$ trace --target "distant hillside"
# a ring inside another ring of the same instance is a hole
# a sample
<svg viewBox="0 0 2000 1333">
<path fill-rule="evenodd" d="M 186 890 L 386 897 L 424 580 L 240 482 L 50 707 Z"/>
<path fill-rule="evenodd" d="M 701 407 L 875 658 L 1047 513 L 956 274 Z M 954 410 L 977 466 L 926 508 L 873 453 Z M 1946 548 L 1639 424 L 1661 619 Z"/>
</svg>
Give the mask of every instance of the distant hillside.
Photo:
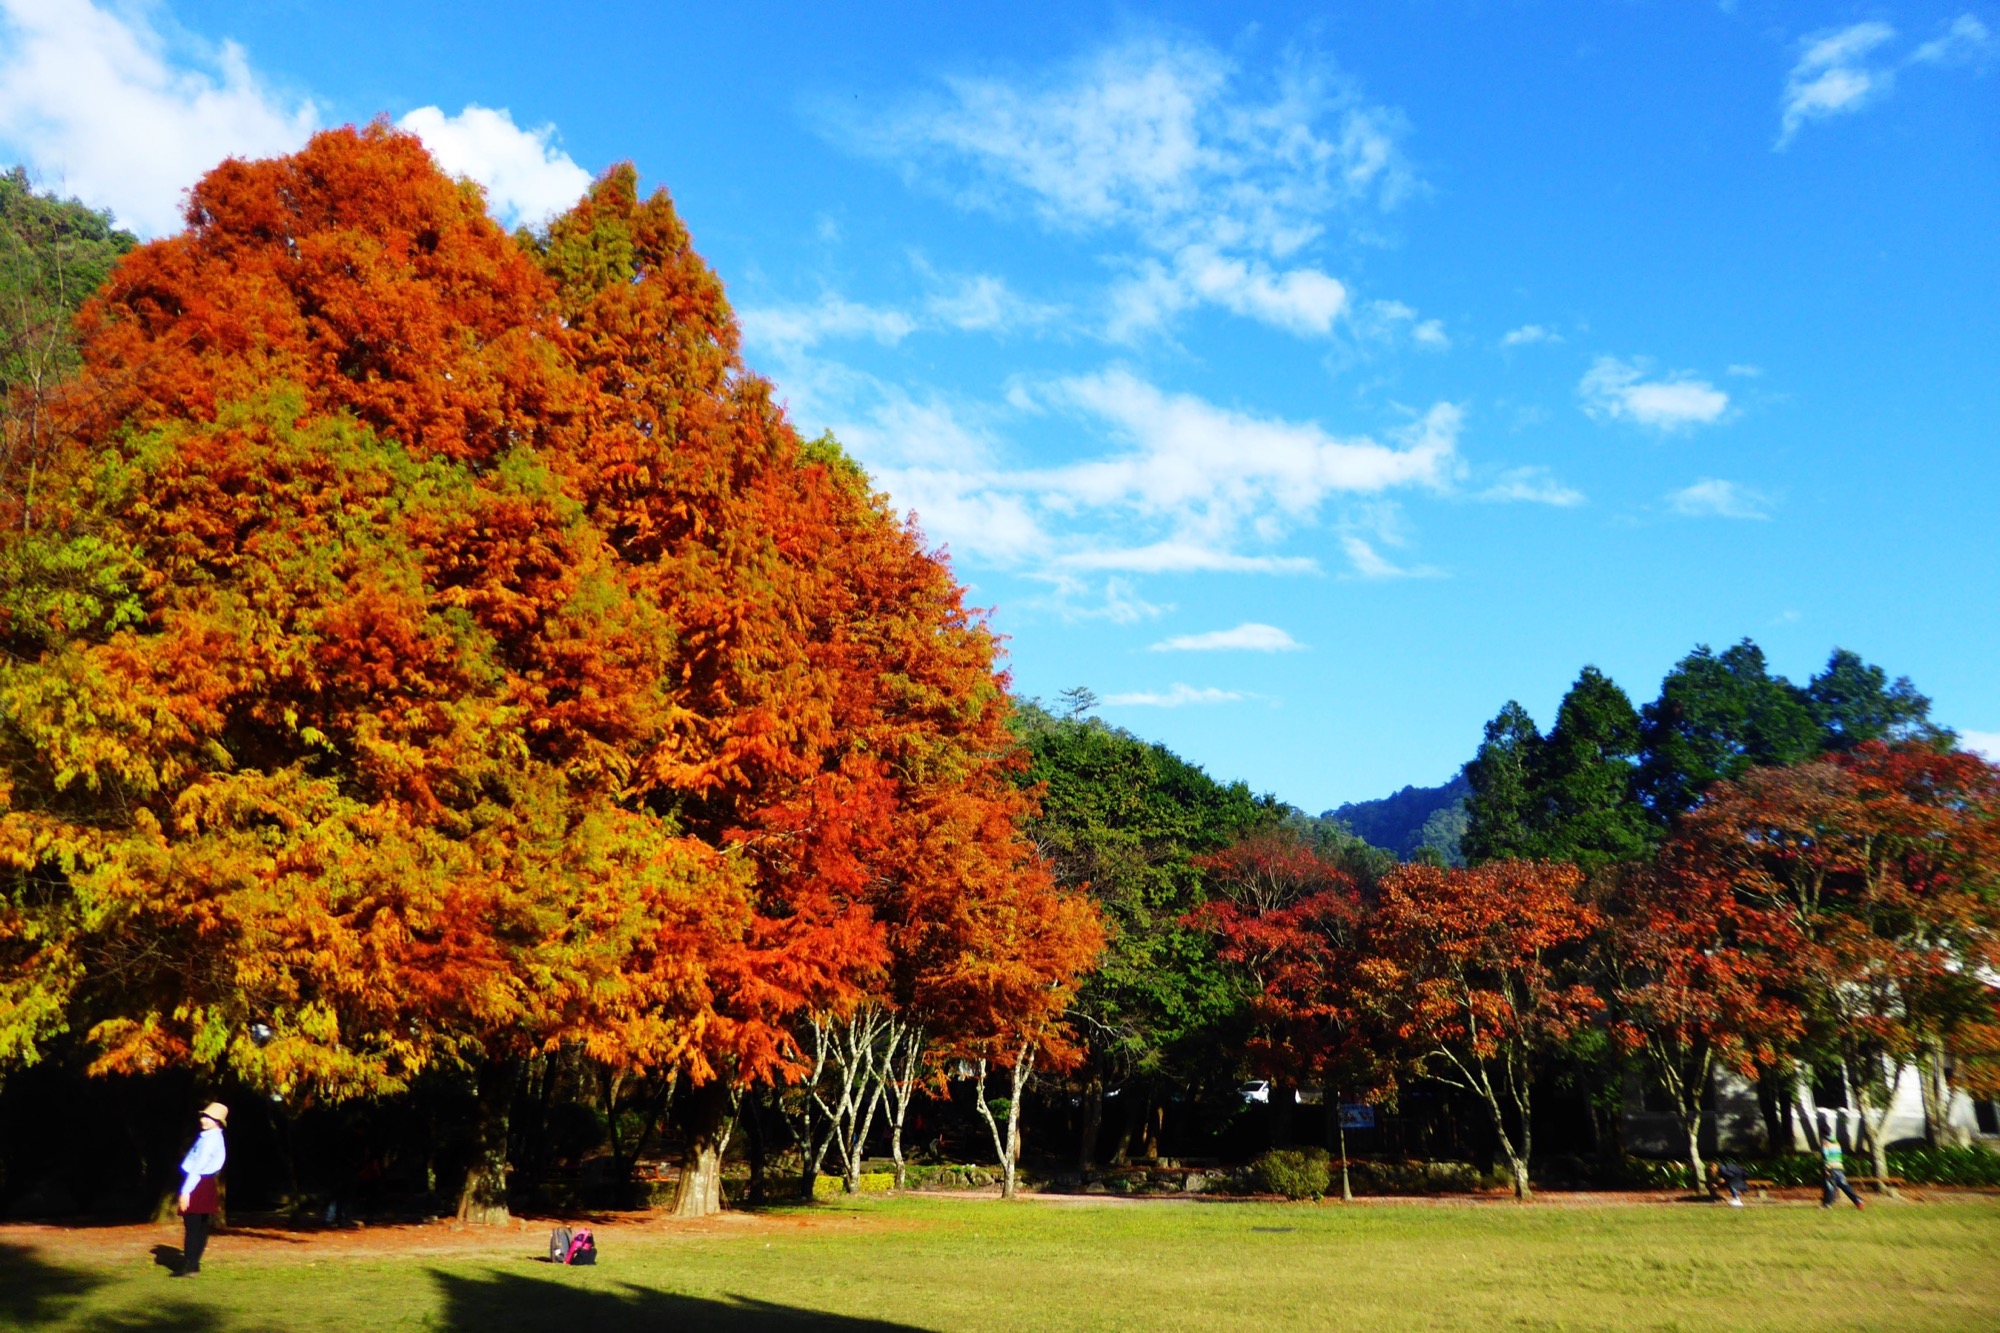
<svg viewBox="0 0 2000 1333">
<path fill-rule="evenodd" d="M 1413 860 L 1424 847 L 1434 848 L 1448 864 L 1462 864 L 1458 842 L 1466 827 L 1465 803 L 1470 790 L 1462 772 L 1444 785 L 1429 788 L 1408 786 L 1385 798 L 1349 803 L 1323 813 L 1323 818 L 1341 822 L 1370 844 L 1394 853 L 1400 860 Z"/>
</svg>

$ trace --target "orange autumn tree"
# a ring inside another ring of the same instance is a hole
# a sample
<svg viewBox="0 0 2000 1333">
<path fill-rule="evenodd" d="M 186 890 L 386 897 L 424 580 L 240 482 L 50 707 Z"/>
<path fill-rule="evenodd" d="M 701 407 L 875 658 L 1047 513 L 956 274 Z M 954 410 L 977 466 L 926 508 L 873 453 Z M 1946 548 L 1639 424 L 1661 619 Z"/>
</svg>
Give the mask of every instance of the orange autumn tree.
<svg viewBox="0 0 2000 1333">
<path fill-rule="evenodd" d="M 1583 874 L 1572 864 L 1500 860 L 1463 871 L 1410 863 L 1385 876 L 1374 916 L 1370 953 L 1355 968 L 1362 1003 L 1374 1010 L 1414 1072 L 1462 1090 L 1484 1105 L 1519 1198 L 1528 1197 L 1536 1063 L 1578 1032 L 1603 1005 L 1582 975 L 1583 952 L 1598 924 L 1598 912 L 1582 899 Z"/>
<path fill-rule="evenodd" d="M 27 523 L 0 548 L 0 750 L 6 761 L 0 827 L 0 1058 L 31 1059 L 52 1035 L 75 1025 L 99 1048 L 99 1071 L 225 1066 L 286 1098 L 390 1092 L 441 1060 L 479 1071 L 483 1144 L 461 1205 L 468 1216 L 502 1211 L 511 1062 L 569 1043 L 607 1064 L 680 1076 L 691 1157 L 682 1206 L 716 1207 L 717 1150 L 736 1087 L 797 1072 L 789 1021 L 803 1007 L 848 1004 L 887 957 L 866 884 L 894 873 L 881 815 L 900 791 L 872 744 L 882 692 L 843 705 L 848 673 L 821 646 L 824 627 L 879 608 L 842 599 L 867 550 L 844 534 L 887 527 L 833 464 L 802 443 L 736 356 L 733 318 L 663 194 L 639 202 L 629 167 L 611 172 L 576 210 L 527 246 L 493 224 L 475 187 L 443 177 L 415 139 L 381 125 L 323 133 L 292 158 L 221 166 L 191 192 L 188 232 L 137 250 L 80 320 L 86 371 L 66 397 L 68 447 Z M 934 685 L 954 708 L 996 693 L 990 639 L 956 621 L 904 634 L 909 651 L 952 640 Z M 985 832 L 1018 849 L 1010 819 Z"/>
</svg>

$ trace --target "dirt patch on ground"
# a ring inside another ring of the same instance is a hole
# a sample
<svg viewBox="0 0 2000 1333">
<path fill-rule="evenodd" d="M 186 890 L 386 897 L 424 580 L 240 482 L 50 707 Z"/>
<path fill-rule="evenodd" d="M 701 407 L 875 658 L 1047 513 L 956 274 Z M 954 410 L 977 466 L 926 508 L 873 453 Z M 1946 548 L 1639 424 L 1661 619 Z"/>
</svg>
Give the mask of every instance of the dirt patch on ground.
<svg viewBox="0 0 2000 1333">
<path fill-rule="evenodd" d="M 850 1212 L 747 1213 L 729 1212 L 696 1221 L 675 1220 L 660 1210 L 517 1219 L 507 1226 L 463 1227 L 452 1221 L 325 1226 L 249 1216 L 213 1232 L 212 1251 L 235 1261 L 285 1263 L 361 1260 L 398 1257 L 525 1258 L 545 1256 L 549 1232 L 558 1225 L 591 1227 L 602 1249 L 700 1239 L 793 1235 L 807 1231 L 849 1231 L 913 1225 L 908 1219 L 874 1218 Z M 35 1224 L 0 1224 L 0 1245 L 25 1246 L 55 1260 L 106 1266 L 146 1262 L 157 1246 L 178 1246 L 182 1228 L 177 1224 L 78 1226 Z"/>
</svg>

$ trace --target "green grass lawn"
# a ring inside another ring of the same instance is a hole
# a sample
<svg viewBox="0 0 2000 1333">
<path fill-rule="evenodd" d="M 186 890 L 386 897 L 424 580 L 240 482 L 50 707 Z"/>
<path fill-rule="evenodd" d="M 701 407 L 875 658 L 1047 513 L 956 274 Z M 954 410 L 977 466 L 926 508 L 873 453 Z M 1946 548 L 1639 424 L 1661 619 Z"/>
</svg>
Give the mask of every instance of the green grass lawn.
<svg viewBox="0 0 2000 1333">
<path fill-rule="evenodd" d="M 147 1253 L 176 1232 L 0 1231 L 0 1327 L 159 1330 L 426 1329 L 489 1333 L 511 1330 L 904 1330 L 1571 1328 L 1662 1329 L 1994 1329 L 2000 1326 L 2000 1199 L 1963 1197 L 1823 1213 L 1815 1207 L 1630 1204 L 1516 1206 L 1157 1205 L 1116 1207 L 903 1197 L 677 1229 L 666 1223 L 606 1228 L 599 1267 L 567 1270 L 538 1261 L 544 1230 L 454 1234 L 441 1228 L 379 1229 L 336 1237 L 219 1237 L 198 1279 L 171 1281 Z"/>
</svg>

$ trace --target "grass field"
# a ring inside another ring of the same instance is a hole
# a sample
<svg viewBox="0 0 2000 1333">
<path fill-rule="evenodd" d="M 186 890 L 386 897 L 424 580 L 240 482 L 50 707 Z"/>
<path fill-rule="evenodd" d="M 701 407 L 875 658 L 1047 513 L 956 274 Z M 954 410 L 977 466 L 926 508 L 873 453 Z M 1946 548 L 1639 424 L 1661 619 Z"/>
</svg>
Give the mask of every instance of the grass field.
<svg viewBox="0 0 2000 1333">
<path fill-rule="evenodd" d="M 1816 1207 L 1777 1203 L 1738 1210 L 1690 1204 L 1395 1205 L 1080 1205 L 899 1198 L 685 1225 L 629 1221 L 600 1228 L 603 1260 L 595 1269 L 562 1269 L 539 1260 L 547 1228 L 456 1232 L 439 1225 L 324 1233 L 224 1232 L 195 1280 L 172 1281 L 154 1259 L 179 1233 L 157 1228 L 0 1228 L 0 1326 L 31 1329 L 208 1330 L 434 1329 L 458 1332 L 672 1330 L 891 1333 L 895 1330 L 1582 1328 L 1651 1329 L 1994 1329 L 2000 1326 L 2000 1199 L 1959 1197 L 1824 1213 Z"/>
</svg>

